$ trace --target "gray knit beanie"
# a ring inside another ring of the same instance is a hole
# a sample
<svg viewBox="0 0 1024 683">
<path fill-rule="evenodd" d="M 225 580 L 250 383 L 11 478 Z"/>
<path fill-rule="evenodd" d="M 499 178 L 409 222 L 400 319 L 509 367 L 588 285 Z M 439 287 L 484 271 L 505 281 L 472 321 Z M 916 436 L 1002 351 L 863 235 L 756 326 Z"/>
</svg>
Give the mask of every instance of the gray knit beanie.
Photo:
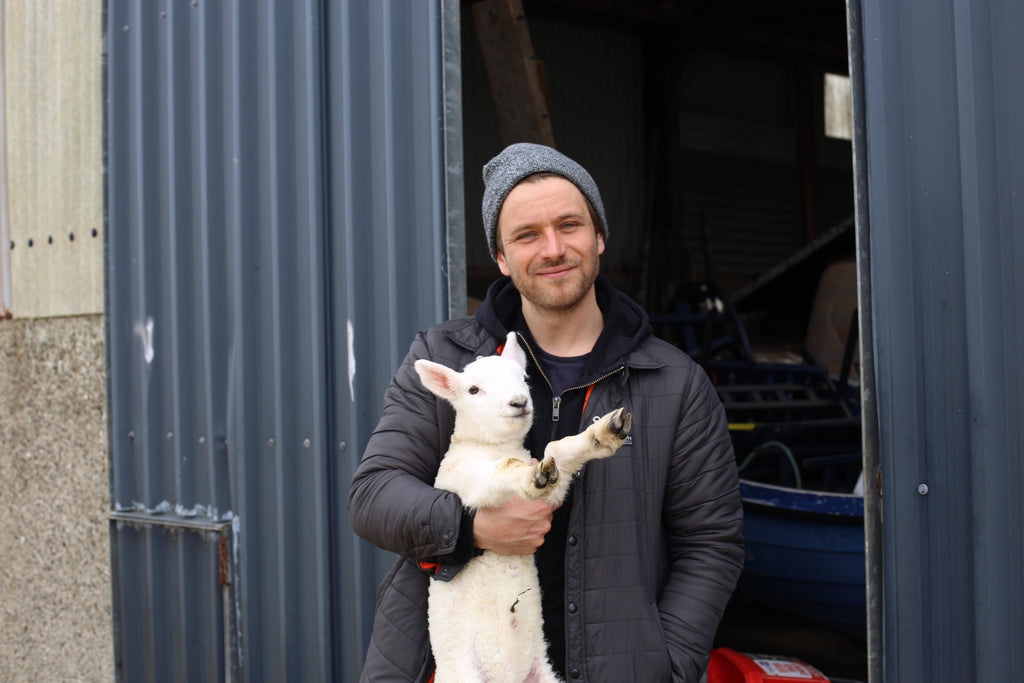
<svg viewBox="0 0 1024 683">
<path fill-rule="evenodd" d="M 589 173 L 579 164 L 551 147 L 530 143 L 516 143 L 507 147 L 483 167 L 483 179 L 485 187 L 482 202 L 482 217 L 488 246 L 492 259 L 496 259 L 496 233 L 498 218 L 502 205 L 512 188 L 529 175 L 548 172 L 562 176 L 574 184 L 588 200 L 598 218 L 599 226 L 606 242 L 609 234 L 603 205 L 597 185 Z"/>
</svg>

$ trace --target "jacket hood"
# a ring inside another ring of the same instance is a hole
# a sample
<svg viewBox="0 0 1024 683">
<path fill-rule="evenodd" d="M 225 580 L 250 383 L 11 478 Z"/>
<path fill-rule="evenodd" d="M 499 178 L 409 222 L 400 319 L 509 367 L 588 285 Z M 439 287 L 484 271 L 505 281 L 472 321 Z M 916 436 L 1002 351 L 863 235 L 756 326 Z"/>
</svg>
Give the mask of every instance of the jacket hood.
<svg viewBox="0 0 1024 683">
<path fill-rule="evenodd" d="M 635 301 L 615 288 L 605 276 L 599 275 L 595 283 L 597 301 L 605 320 L 604 329 L 591 353 L 584 371 L 584 376 L 599 376 L 615 368 L 628 364 L 628 356 L 652 333 L 648 315 Z M 489 287 L 484 301 L 475 314 L 475 319 L 490 335 L 502 340 L 510 330 L 520 332 L 531 345 L 536 345 L 522 315 L 521 296 L 508 276 L 502 276 Z"/>
</svg>

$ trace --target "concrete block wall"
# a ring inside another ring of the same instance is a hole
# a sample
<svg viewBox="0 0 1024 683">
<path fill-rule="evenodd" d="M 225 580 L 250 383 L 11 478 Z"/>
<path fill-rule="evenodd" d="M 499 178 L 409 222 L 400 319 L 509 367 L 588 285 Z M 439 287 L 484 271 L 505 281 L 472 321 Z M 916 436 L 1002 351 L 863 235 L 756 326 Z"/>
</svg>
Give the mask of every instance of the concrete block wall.
<svg viewBox="0 0 1024 683">
<path fill-rule="evenodd" d="M 109 497 L 103 316 L 97 315 L 52 318 L 0 320 L 0 682 L 9 683 L 48 681 L 113 681 L 114 673 L 108 521 Z"/>
</svg>

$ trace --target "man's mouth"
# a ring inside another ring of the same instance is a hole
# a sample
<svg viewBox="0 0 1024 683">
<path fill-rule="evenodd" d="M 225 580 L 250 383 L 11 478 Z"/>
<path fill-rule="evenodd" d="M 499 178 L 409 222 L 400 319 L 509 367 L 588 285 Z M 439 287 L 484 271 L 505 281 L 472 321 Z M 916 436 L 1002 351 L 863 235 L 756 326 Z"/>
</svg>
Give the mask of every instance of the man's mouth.
<svg viewBox="0 0 1024 683">
<path fill-rule="evenodd" d="M 566 264 L 545 268 L 537 272 L 539 276 L 547 278 L 556 278 L 561 277 L 573 270 L 573 266 Z"/>
</svg>

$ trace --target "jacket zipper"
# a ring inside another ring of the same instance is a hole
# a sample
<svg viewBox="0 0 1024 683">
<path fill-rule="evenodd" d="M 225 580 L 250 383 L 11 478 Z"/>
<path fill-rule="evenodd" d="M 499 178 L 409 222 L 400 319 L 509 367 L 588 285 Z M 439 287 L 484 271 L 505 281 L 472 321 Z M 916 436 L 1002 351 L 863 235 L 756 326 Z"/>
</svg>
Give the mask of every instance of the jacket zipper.
<svg viewBox="0 0 1024 683">
<path fill-rule="evenodd" d="M 619 367 L 605 374 L 589 383 L 568 388 L 561 393 L 563 395 L 568 392 L 587 388 L 597 384 L 621 372 L 625 369 L 625 366 L 619 366 Z M 557 410 L 562 398 L 558 396 L 555 400 L 555 412 L 554 421 L 557 421 Z M 586 408 L 586 402 L 583 407 Z M 540 371 L 543 375 L 543 370 Z"/>
<path fill-rule="evenodd" d="M 536 357 L 531 347 L 520 333 L 518 335 L 520 343 L 527 351 L 542 377 L 548 386 L 553 396 L 552 403 L 552 422 L 558 422 L 560 418 L 560 407 L 563 395 L 568 392 L 583 389 L 596 384 L 624 370 L 625 366 L 621 366 L 611 371 L 589 383 L 572 387 L 565 389 L 559 396 L 554 396 L 554 389 L 542 366 Z"/>
</svg>

